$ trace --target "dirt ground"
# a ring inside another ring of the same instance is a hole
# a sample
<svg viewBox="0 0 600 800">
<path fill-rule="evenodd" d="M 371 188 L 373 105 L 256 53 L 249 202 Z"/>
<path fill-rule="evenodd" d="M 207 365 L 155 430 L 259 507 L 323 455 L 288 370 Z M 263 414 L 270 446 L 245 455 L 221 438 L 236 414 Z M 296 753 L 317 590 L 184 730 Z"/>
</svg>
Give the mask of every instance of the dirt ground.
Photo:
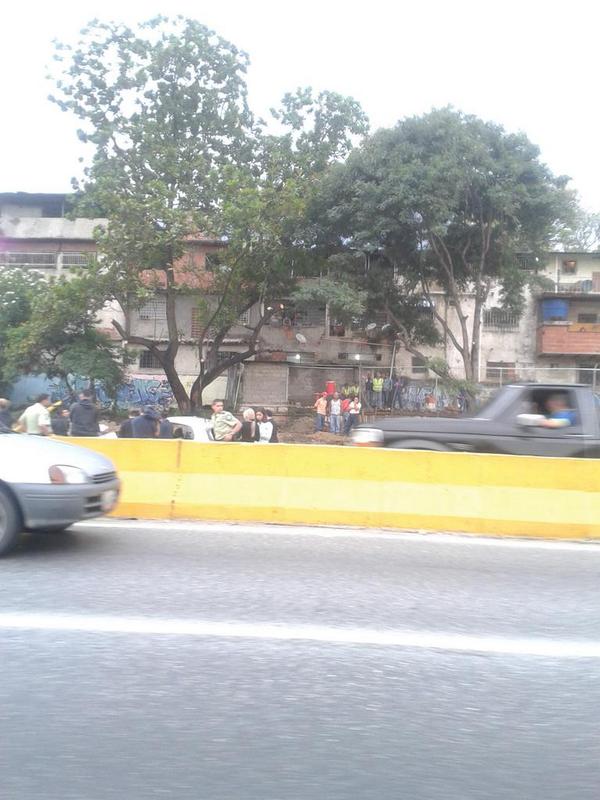
<svg viewBox="0 0 600 800">
<path fill-rule="evenodd" d="M 314 432 L 314 414 L 306 410 L 299 410 L 287 416 L 276 417 L 279 433 L 279 441 L 287 443 L 330 444 L 340 445 L 349 444 L 349 440 L 347 436 L 331 434 L 327 431 L 319 432 Z M 400 412 L 396 410 L 392 416 L 389 412 L 366 411 L 362 416 L 361 422 L 373 422 L 393 416 L 427 416 L 436 417 L 441 416 L 452 417 L 457 416 L 457 412 L 447 409 L 447 410 L 435 413 L 422 411 L 414 412 L 406 411 Z"/>
<path fill-rule="evenodd" d="M 332 434 L 327 431 L 319 432 L 314 432 L 314 414 L 305 415 L 276 419 L 279 433 L 279 442 L 290 443 L 323 444 L 330 444 L 341 445 L 346 444 L 348 440 L 346 436 Z"/>
</svg>

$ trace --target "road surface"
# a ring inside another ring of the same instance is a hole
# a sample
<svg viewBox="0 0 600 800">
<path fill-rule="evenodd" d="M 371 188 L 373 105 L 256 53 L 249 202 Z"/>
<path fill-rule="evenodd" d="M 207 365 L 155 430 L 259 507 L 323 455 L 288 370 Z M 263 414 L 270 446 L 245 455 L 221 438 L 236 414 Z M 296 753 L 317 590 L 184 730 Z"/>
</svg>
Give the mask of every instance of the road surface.
<svg viewBox="0 0 600 800">
<path fill-rule="evenodd" d="M 525 543 L 438 536 L 183 523 L 124 523 L 108 520 L 77 526 L 70 534 L 29 537 L 14 554 L 0 562 L 0 794 L 4 800 L 144 800 L 159 798 L 189 800 L 597 800 L 600 788 L 600 545 Z"/>
</svg>

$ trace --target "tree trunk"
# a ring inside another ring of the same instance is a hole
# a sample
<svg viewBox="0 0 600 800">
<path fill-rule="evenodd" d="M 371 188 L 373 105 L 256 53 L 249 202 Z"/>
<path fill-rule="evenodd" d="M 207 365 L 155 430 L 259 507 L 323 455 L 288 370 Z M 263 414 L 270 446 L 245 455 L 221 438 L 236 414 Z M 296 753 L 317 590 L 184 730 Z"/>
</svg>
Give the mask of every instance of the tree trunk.
<svg viewBox="0 0 600 800">
<path fill-rule="evenodd" d="M 162 359 L 162 364 L 166 377 L 173 392 L 174 398 L 177 403 L 179 411 L 184 414 L 189 413 L 191 409 L 190 399 L 184 386 L 180 379 L 178 374 L 175 368 L 174 359 L 167 354 Z"/>
</svg>

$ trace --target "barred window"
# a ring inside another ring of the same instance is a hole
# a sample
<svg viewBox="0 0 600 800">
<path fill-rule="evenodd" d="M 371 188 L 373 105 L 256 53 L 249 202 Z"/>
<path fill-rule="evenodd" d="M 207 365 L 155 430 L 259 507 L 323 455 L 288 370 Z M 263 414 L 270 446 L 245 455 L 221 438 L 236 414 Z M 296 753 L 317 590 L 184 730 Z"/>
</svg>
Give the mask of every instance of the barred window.
<svg viewBox="0 0 600 800">
<path fill-rule="evenodd" d="M 146 350 L 140 353 L 139 362 L 139 368 L 162 368 L 160 361 L 156 355 L 152 351 Z"/>
<path fill-rule="evenodd" d="M 484 329 L 489 330 L 516 331 L 519 327 L 519 316 L 513 313 L 504 310 L 500 308 L 494 308 L 490 309 L 485 309 L 483 313 L 483 325 Z"/>
<path fill-rule="evenodd" d="M 412 374 L 427 374 L 428 370 L 426 361 L 424 358 L 413 356 L 411 364 Z"/>
<path fill-rule="evenodd" d="M 0 263 L 11 266 L 28 267 L 56 268 L 57 253 L 5 252 L 0 254 Z"/>
<path fill-rule="evenodd" d="M 85 267 L 89 265 L 92 255 L 91 253 L 79 252 L 70 252 L 66 253 L 63 253 L 62 260 L 63 267 Z"/>
<path fill-rule="evenodd" d="M 166 300 L 163 298 L 153 298 L 153 299 L 144 304 L 139 310 L 139 317 L 141 320 L 166 321 Z"/>
</svg>

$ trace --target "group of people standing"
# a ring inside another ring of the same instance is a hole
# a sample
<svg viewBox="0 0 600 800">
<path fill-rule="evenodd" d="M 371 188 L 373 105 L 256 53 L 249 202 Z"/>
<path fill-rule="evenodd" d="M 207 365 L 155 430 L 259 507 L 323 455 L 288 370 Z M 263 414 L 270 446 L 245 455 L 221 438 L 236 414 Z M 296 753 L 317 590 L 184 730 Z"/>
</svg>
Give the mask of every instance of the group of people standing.
<svg viewBox="0 0 600 800">
<path fill-rule="evenodd" d="M 262 408 L 246 408 L 242 414 L 242 421 L 238 420 L 232 413 L 224 410 L 224 401 L 219 399 L 213 402 L 211 407 L 213 412 L 211 419 L 214 439 L 218 441 L 239 441 L 249 443 L 258 443 L 262 444 L 278 442 L 278 429 L 271 410 Z"/>
<path fill-rule="evenodd" d="M 59 401 L 53 404 L 48 394 L 42 394 L 37 397 L 35 402 L 26 408 L 15 421 L 10 410 L 10 401 L 0 397 L 0 423 L 8 428 L 33 435 L 44 436 L 52 435 L 86 437 L 96 436 L 100 434 L 99 412 L 93 402 L 91 390 L 83 390 L 74 402 Z"/>
<path fill-rule="evenodd" d="M 315 432 L 323 432 L 328 424 L 329 433 L 348 436 L 353 426 L 359 423 L 362 406 L 357 394 L 342 396 L 336 391 L 330 395 L 325 391 L 318 397 L 314 404 L 315 412 Z"/>
<path fill-rule="evenodd" d="M 374 409 L 402 409 L 402 391 L 406 384 L 406 380 L 403 376 L 392 373 L 376 372 L 371 375 L 371 373 L 367 373 L 364 378 L 363 397 L 367 406 Z"/>
</svg>

